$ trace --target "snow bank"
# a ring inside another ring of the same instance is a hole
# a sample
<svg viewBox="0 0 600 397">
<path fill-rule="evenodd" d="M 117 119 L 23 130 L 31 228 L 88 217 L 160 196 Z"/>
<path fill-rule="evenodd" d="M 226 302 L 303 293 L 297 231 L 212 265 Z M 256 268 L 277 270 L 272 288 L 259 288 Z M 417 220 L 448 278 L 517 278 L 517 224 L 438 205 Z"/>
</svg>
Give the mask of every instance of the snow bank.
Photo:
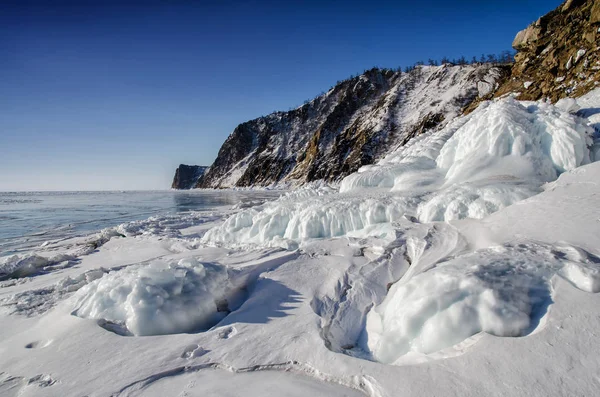
<svg viewBox="0 0 600 397">
<path fill-rule="evenodd" d="M 240 288 L 232 282 L 225 267 L 211 264 L 202 264 L 192 259 L 185 259 L 175 263 L 156 261 L 148 265 L 131 266 L 119 271 L 113 271 L 79 289 L 72 299 L 75 307 L 74 314 L 80 317 L 101 320 L 120 333 L 141 336 L 190 332 L 209 328 L 225 316 L 227 311 L 240 304 Z"/>
<path fill-rule="evenodd" d="M 590 292 L 600 292 L 600 261 L 587 260 L 588 255 L 573 247 L 555 247 L 536 244 L 522 244 L 515 246 L 495 247 L 471 253 L 437 264 L 435 268 L 401 281 L 391 288 L 385 300 L 368 314 L 366 325 L 366 348 L 377 361 L 392 364 L 408 353 L 429 354 L 454 345 L 479 332 L 485 332 L 499 336 L 519 336 L 531 332 L 545 313 L 548 305 L 552 302 L 550 281 L 553 276 L 560 275 L 582 290 Z"/>
<path fill-rule="evenodd" d="M 212 244 L 255 244 L 295 248 L 306 239 L 335 237 L 362 230 L 376 224 L 395 222 L 404 215 L 417 217 L 420 222 L 443 221 L 467 218 L 481 218 L 540 192 L 542 184 L 554 180 L 563 172 L 590 162 L 590 149 L 594 132 L 585 120 L 569 113 L 574 109 L 573 104 L 558 107 L 539 101 L 527 105 L 510 98 L 484 103 L 470 115 L 457 119 L 440 131 L 415 138 L 406 145 L 374 165 L 364 167 L 341 182 L 339 195 L 332 189 L 305 189 L 289 194 L 274 202 L 242 211 L 232 216 L 222 225 L 209 231 L 202 242 Z"/>
</svg>

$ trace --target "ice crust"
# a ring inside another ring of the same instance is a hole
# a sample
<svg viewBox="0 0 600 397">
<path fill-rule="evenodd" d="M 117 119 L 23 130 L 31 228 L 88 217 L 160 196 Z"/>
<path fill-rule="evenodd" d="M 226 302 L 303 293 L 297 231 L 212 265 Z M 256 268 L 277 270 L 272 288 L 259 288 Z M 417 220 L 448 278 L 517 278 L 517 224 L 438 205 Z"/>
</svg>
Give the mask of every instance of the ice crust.
<svg viewBox="0 0 600 397">
<path fill-rule="evenodd" d="M 585 120 L 569 113 L 575 105 L 557 107 L 544 102 L 522 103 L 510 97 L 483 104 L 471 114 L 457 119 L 440 131 L 417 137 L 376 164 L 364 167 L 341 182 L 338 194 L 330 189 L 304 189 L 259 207 L 243 210 L 230 217 L 224 224 L 209 231 L 203 238 L 203 243 L 278 246 L 294 249 L 305 240 L 342 236 L 353 232 L 356 236 L 369 235 L 369 226 L 398 221 L 403 215 L 415 217 L 421 222 L 444 221 L 468 218 L 481 218 L 540 192 L 543 184 L 554 180 L 562 173 L 588 163 L 594 159 L 590 154 L 594 131 Z"/>
<path fill-rule="evenodd" d="M 198 331 L 212 326 L 226 315 L 226 311 L 240 305 L 241 287 L 233 284 L 226 267 L 212 264 L 202 264 L 191 258 L 172 263 L 157 260 L 147 265 L 137 265 L 111 272 L 79 289 L 72 299 L 75 309 L 72 313 L 80 317 L 97 319 L 108 322 L 121 329 L 121 333 L 139 336 L 168 334 Z"/>
</svg>

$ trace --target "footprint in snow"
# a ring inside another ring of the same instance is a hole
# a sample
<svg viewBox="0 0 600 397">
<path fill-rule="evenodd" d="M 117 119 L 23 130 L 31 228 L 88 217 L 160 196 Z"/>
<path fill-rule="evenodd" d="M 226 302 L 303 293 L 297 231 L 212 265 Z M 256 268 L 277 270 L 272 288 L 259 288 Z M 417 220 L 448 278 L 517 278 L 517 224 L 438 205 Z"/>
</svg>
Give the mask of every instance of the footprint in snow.
<svg viewBox="0 0 600 397">
<path fill-rule="evenodd" d="M 203 348 L 199 345 L 195 344 L 191 344 L 186 347 L 183 351 L 180 357 L 186 359 L 190 359 L 194 358 L 199 357 L 209 352 Z"/>
<path fill-rule="evenodd" d="M 31 349 L 44 348 L 48 346 L 52 343 L 52 340 L 43 340 L 41 341 L 37 341 L 31 342 L 25 345 L 24 347 L 27 349 Z"/>
</svg>

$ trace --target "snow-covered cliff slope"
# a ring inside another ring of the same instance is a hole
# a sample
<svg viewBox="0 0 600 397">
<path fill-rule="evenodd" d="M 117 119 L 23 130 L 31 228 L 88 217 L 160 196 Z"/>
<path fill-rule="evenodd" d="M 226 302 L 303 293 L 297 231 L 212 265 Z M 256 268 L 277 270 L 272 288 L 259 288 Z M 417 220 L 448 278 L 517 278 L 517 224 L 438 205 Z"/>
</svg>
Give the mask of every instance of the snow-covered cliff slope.
<svg viewBox="0 0 600 397">
<path fill-rule="evenodd" d="M 222 146 L 216 160 L 196 186 L 203 187 L 263 186 L 286 182 L 301 183 L 317 180 L 338 180 L 355 171 L 363 165 L 370 164 L 424 132 L 441 128 L 461 113 L 463 108 L 477 98 L 488 97 L 492 95 L 502 77 L 507 71 L 506 67 L 483 65 L 419 67 L 408 73 L 383 69 L 372 69 L 357 77 L 341 82 L 326 93 L 292 111 L 275 113 L 239 125 Z"/>
</svg>

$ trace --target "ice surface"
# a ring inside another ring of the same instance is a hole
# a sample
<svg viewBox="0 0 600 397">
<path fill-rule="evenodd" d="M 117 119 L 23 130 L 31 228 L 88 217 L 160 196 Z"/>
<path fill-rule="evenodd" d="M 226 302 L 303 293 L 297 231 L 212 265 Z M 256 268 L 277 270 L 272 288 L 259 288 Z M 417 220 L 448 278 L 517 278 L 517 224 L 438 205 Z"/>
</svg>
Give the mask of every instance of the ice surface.
<svg viewBox="0 0 600 397">
<path fill-rule="evenodd" d="M 169 334 L 196 331 L 210 327 L 224 317 L 226 311 L 239 304 L 240 287 L 233 284 L 225 267 L 209 264 L 202 264 L 190 258 L 174 263 L 155 261 L 147 265 L 129 267 L 123 270 L 112 272 L 80 289 L 73 297 L 75 309 L 74 314 L 80 317 L 99 319 L 124 327 L 123 331 L 139 336 Z"/>
</svg>

